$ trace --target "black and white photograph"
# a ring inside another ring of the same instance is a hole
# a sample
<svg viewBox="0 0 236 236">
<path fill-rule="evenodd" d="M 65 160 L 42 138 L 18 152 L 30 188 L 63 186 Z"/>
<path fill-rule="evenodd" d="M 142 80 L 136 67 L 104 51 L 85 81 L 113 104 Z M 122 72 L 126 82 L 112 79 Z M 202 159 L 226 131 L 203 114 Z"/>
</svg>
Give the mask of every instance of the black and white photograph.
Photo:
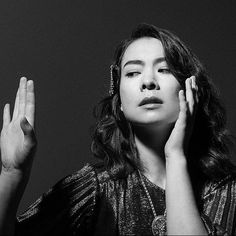
<svg viewBox="0 0 236 236">
<path fill-rule="evenodd" d="M 0 155 L 0 236 L 71 236 L 92 235 L 96 236 L 165 235 L 236 235 L 236 69 L 236 1 L 192 1 L 134 0 L 66 1 L 2 0 L 0 4 L 0 106 L 1 116 Z"/>
</svg>

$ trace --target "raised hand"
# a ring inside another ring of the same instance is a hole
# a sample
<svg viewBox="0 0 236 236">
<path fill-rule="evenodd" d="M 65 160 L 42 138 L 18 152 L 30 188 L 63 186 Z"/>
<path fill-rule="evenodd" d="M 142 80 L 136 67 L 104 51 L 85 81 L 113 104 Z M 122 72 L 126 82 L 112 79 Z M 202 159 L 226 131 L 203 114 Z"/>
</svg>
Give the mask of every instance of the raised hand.
<svg viewBox="0 0 236 236">
<path fill-rule="evenodd" d="M 14 108 L 13 112 L 12 119 L 10 113 L 10 105 L 8 104 L 5 105 L 3 113 L 3 125 L 1 133 L 0 143 L 1 147 L 1 152 L 2 172 L 21 171 L 30 171 L 32 165 L 33 157 L 36 147 L 36 140 L 34 130 L 34 121 L 35 105 L 34 84 L 32 80 L 27 80 L 24 76 L 20 80 L 19 87 L 16 95 Z"/>
<path fill-rule="evenodd" d="M 195 115 L 197 110 L 198 100 L 196 80 L 195 76 L 191 76 L 190 78 L 186 79 L 185 83 L 186 87 L 186 97 L 183 90 L 179 90 L 179 98 L 180 110 L 178 118 L 173 129 L 165 146 L 165 154 L 166 158 L 170 158 L 181 156 L 185 156 L 185 152 L 186 152 L 191 135 L 194 123 Z"/>
</svg>

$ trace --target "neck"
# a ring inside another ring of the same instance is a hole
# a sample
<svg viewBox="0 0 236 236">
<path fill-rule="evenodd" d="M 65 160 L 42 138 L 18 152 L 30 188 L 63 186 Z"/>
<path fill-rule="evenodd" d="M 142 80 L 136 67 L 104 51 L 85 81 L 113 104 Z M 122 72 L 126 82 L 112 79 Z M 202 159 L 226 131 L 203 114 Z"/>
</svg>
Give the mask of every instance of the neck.
<svg viewBox="0 0 236 236">
<path fill-rule="evenodd" d="M 144 175 L 152 182 L 160 187 L 165 188 L 166 173 L 165 164 L 165 159 L 164 150 L 165 144 L 168 139 L 172 127 L 167 127 L 163 128 L 159 127 L 155 127 L 155 131 L 152 126 L 148 128 L 146 127 L 142 127 L 134 127 L 135 142 L 138 150 L 141 162 L 144 168 Z"/>
</svg>

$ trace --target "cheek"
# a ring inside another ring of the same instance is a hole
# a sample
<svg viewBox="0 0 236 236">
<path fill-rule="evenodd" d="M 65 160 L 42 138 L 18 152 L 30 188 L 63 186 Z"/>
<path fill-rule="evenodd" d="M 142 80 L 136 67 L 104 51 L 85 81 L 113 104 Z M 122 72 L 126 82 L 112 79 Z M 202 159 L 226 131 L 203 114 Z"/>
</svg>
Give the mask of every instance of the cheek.
<svg viewBox="0 0 236 236">
<path fill-rule="evenodd" d="M 168 93 L 166 89 L 166 95 L 165 99 L 166 105 L 165 109 L 167 109 L 169 114 L 173 119 L 172 121 L 175 121 L 178 117 L 180 108 L 179 105 L 179 97 L 178 95 L 181 88 L 180 86 L 172 86 L 174 87 L 169 87 L 168 91 Z"/>
<path fill-rule="evenodd" d="M 128 109 L 132 106 L 133 102 L 133 100 L 132 96 L 130 92 L 128 93 L 125 89 L 125 91 L 120 90 L 121 107 L 122 112 L 123 111 Z"/>
<path fill-rule="evenodd" d="M 176 120 L 178 118 L 180 110 L 180 104 L 179 103 L 178 90 L 174 98 L 172 106 L 173 110 L 173 115 L 175 118 Z"/>
<path fill-rule="evenodd" d="M 169 91 L 168 95 L 169 94 L 173 101 L 178 102 L 179 100 L 179 94 L 178 96 L 180 89 L 181 91 L 181 85 L 177 82 L 176 78 L 173 84 L 173 80 L 171 84 L 170 82 L 168 87 L 167 88 L 167 90 Z"/>
<path fill-rule="evenodd" d="M 128 107 L 133 104 L 134 104 L 135 100 L 137 97 L 137 89 L 134 84 L 130 83 L 126 83 L 122 82 L 124 83 L 121 82 L 120 87 L 120 95 L 121 103 L 123 108 Z"/>
<path fill-rule="evenodd" d="M 170 100 L 172 101 L 173 105 L 176 109 L 175 110 L 179 111 L 179 94 L 178 96 L 180 89 L 175 89 L 174 92 L 173 92 Z"/>
<path fill-rule="evenodd" d="M 179 90 L 175 91 L 175 92 L 172 97 L 172 102 L 176 105 L 174 106 L 178 107 L 179 110 L 179 97 L 178 93 L 179 95 Z"/>
</svg>

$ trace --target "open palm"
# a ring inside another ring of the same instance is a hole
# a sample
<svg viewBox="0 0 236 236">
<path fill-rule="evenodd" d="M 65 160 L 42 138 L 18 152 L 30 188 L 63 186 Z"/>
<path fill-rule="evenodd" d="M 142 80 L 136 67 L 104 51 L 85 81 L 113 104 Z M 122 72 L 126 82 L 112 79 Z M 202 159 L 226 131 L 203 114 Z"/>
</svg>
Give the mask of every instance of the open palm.
<svg viewBox="0 0 236 236">
<path fill-rule="evenodd" d="M 3 113 L 3 127 L 2 127 L 0 143 L 1 147 L 1 151 L 2 171 L 22 170 L 22 171 L 27 169 L 30 170 L 32 163 L 33 159 L 33 155 L 36 147 L 36 140 L 34 131 L 33 127 L 34 127 L 35 100 L 34 91 L 34 85 L 32 80 L 27 81 L 23 76 L 20 81 L 20 82 L 15 101 L 14 109 L 13 114 L 11 120 L 10 111 L 10 105 L 8 104 L 5 105 Z"/>
</svg>

